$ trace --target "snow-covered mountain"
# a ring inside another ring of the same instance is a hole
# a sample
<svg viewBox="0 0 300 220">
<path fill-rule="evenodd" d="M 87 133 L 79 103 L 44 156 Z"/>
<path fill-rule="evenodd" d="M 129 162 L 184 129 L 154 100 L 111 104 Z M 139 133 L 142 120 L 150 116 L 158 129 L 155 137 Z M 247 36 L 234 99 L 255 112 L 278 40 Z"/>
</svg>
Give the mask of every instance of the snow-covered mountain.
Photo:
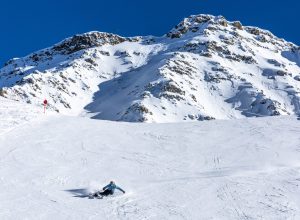
<svg viewBox="0 0 300 220">
<path fill-rule="evenodd" d="M 55 45 L 24 57 L 8 61 L 0 71 L 0 95 L 7 98 L 40 105 L 45 97 L 49 102 L 49 108 L 68 115 L 85 115 L 100 119 L 124 121 L 161 122 L 240 118 L 244 117 L 300 114 L 300 47 L 278 38 L 268 31 L 253 27 L 245 27 L 239 22 L 229 22 L 223 16 L 199 15 L 187 17 L 163 37 L 154 37 L 150 36 L 126 38 L 113 34 L 97 32 L 91 32 L 69 38 Z"/>
</svg>

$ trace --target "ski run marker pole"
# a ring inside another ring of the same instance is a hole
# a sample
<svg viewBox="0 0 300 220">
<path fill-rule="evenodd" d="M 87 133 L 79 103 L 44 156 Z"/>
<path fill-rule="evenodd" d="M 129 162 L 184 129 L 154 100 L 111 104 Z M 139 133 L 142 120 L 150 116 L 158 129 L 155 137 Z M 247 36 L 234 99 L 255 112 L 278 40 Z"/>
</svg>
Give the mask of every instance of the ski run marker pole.
<svg viewBox="0 0 300 220">
<path fill-rule="evenodd" d="M 45 115 L 47 105 L 48 103 L 47 99 L 46 98 L 43 102 L 44 106 L 44 113 Z"/>
</svg>

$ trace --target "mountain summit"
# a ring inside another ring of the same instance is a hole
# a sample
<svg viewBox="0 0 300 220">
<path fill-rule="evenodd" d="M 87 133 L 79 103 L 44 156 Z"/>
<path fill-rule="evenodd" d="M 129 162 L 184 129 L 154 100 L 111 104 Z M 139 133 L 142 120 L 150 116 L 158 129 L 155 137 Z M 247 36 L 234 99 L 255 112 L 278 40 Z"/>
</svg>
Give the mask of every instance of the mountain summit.
<svg viewBox="0 0 300 220">
<path fill-rule="evenodd" d="M 36 52 L 22 58 L 16 58 L 8 61 L 0 71 L 0 95 L 6 98 L 39 105 L 47 97 L 51 109 L 64 114 L 85 115 L 98 119 L 137 122 L 167 122 L 240 118 L 244 117 L 300 114 L 300 47 L 277 37 L 268 31 L 253 27 L 243 26 L 239 21 L 229 22 L 223 16 L 200 15 L 193 15 L 185 19 L 162 37 L 147 36 L 143 37 L 122 37 L 114 34 L 98 32 L 91 32 L 71 37 L 51 47 Z"/>
</svg>

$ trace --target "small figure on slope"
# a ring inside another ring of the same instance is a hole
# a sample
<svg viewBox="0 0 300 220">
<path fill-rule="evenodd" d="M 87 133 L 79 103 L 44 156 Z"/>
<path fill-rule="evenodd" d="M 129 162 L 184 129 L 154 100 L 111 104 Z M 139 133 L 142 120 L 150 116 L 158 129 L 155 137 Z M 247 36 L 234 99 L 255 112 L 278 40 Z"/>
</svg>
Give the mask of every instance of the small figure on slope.
<svg viewBox="0 0 300 220">
<path fill-rule="evenodd" d="M 90 197 L 94 198 L 95 197 L 102 199 L 105 196 L 113 195 L 115 190 L 117 189 L 124 193 L 126 192 L 123 189 L 116 185 L 114 181 L 111 181 L 107 186 L 103 187 L 103 191 L 97 192 L 91 195 Z"/>
</svg>

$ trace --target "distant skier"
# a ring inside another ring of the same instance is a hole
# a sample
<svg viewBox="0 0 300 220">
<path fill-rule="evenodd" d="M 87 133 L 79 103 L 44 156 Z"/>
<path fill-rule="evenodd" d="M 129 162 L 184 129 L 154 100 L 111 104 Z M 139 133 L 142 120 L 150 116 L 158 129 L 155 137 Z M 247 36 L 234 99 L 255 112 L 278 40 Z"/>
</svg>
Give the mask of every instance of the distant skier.
<svg viewBox="0 0 300 220">
<path fill-rule="evenodd" d="M 124 193 L 126 192 L 123 189 L 116 185 L 114 181 L 111 181 L 107 186 L 103 187 L 103 191 L 94 193 L 92 196 L 93 197 L 103 198 L 105 196 L 113 195 L 115 190 L 117 189 Z"/>
</svg>

